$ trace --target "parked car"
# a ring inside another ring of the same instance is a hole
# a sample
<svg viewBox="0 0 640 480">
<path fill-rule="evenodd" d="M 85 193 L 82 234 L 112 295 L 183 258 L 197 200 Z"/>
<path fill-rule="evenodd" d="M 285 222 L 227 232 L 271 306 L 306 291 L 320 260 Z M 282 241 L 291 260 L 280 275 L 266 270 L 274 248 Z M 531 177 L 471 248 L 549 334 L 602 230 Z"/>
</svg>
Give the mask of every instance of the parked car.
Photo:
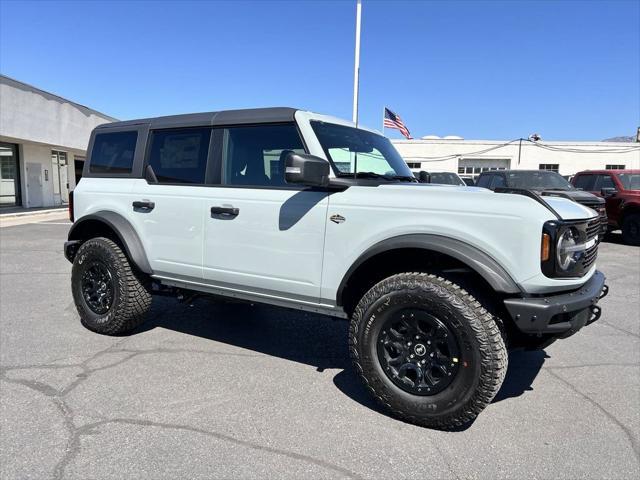
<svg viewBox="0 0 640 480">
<path fill-rule="evenodd" d="M 336 118 L 289 108 L 271 108 L 192 114 L 118 122 L 97 126 L 91 134 L 82 178 L 73 193 L 70 209 L 74 221 L 63 249 L 71 264 L 71 290 L 82 324 L 101 334 L 122 335 L 144 322 L 153 294 L 174 295 L 196 292 L 336 316 L 350 320 L 348 346 L 356 370 L 371 394 L 392 414 L 419 425 L 448 429 L 469 423 L 490 403 L 502 384 L 507 368 L 507 345 L 537 348 L 571 335 L 600 317 L 599 299 L 607 293 L 604 274 L 596 270 L 598 217 L 592 210 L 563 198 L 540 198 L 528 192 L 498 193 L 483 189 L 419 184 L 388 138 Z"/>
<path fill-rule="evenodd" d="M 598 171 L 585 171 L 577 173 L 572 182 L 575 187 L 601 197 L 606 201 L 606 207 L 609 230 L 621 229 L 624 242 L 631 245 L 640 245 L 640 170 L 600 170 Z"/>
<path fill-rule="evenodd" d="M 417 178 L 420 183 L 429 183 L 436 184 L 449 185 L 466 186 L 466 184 L 456 173 L 450 172 L 432 172 L 420 171 L 418 172 L 414 172 L 414 176 Z"/>
<path fill-rule="evenodd" d="M 557 196 L 564 197 L 594 210 L 598 213 L 601 223 L 599 234 L 601 240 L 607 232 L 607 214 L 604 200 L 596 195 L 577 189 L 557 172 L 543 170 L 497 170 L 482 172 L 476 180 L 476 186 L 494 190 L 498 188 L 520 188 L 532 190 L 546 196 Z"/>
</svg>

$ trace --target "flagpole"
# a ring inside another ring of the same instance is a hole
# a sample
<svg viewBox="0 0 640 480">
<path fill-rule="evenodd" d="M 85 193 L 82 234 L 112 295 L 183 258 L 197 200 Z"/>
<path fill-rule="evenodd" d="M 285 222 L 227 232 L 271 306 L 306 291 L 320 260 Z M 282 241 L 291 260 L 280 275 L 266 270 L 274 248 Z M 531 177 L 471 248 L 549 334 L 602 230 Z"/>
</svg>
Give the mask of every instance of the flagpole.
<svg viewBox="0 0 640 480">
<path fill-rule="evenodd" d="M 355 51 L 354 80 L 353 109 L 353 121 L 357 127 L 358 121 L 358 105 L 359 83 L 360 46 L 361 17 L 361 0 L 357 0 L 356 11 L 356 28 Z"/>
</svg>

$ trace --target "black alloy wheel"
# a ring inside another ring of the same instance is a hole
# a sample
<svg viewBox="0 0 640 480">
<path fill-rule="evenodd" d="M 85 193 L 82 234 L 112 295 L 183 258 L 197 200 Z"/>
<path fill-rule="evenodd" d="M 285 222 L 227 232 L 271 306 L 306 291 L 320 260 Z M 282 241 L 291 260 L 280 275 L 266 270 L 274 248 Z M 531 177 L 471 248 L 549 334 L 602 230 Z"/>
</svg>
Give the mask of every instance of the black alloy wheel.
<svg viewBox="0 0 640 480">
<path fill-rule="evenodd" d="M 412 307 L 392 313 L 378 334 L 377 349 L 378 359 L 385 373 L 393 383 L 405 391 L 417 395 L 433 395 L 442 391 L 455 379 L 461 359 L 460 350 L 455 336 L 445 324 L 427 311 Z"/>
<path fill-rule="evenodd" d="M 112 307 L 114 296 L 114 278 L 106 265 L 99 261 L 92 261 L 86 268 L 82 276 L 81 287 L 84 300 L 89 308 L 95 313 L 99 315 L 105 314 Z"/>
</svg>

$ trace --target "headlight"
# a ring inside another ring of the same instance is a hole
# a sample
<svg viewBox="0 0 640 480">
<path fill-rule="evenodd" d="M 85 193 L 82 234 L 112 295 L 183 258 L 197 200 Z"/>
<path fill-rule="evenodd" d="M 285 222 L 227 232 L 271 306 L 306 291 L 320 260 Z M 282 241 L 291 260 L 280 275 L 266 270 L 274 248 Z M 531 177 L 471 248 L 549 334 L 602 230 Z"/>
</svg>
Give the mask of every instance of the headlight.
<svg viewBox="0 0 640 480">
<path fill-rule="evenodd" d="M 557 242 L 556 249 L 557 264 L 560 270 L 566 272 L 573 270 L 585 251 L 585 243 L 580 243 L 580 232 L 574 227 L 568 227 L 560 235 Z"/>
<path fill-rule="evenodd" d="M 544 275 L 550 278 L 560 278 L 579 277 L 586 273 L 584 263 L 587 248 L 594 240 L 587 242 L 587 222 L 567 221 L 549 221 L 544 224 L 541 239 L 541 249 L 540 253 L 541 269 Z"/>
</svg>

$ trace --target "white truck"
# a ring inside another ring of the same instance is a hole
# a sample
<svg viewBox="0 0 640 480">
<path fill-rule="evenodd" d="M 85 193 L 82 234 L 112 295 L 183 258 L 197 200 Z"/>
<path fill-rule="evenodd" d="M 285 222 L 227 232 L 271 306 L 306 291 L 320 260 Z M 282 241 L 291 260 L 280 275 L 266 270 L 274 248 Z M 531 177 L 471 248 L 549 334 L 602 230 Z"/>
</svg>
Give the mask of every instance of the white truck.
<svg viewBox="0 0 640 480">
<path fill-rule="evenodd" d="M 596 270 L 599 220 L 595 211 L 563 198 L 543 197 L 526 190 L 459 187 L 417 183 L 405 162 L 385 136 L 339 119 L 291 108 L 267 108 L 181 115 L 111 123 L 96 127 L 91 136 L 82 179 L 73 193 L 70 211 L 75 220 L 64 247 L 66 258 L 73 263 L 71 279 L 73 296 L 83 325 L 101 334 L 122 334 L 143 323 L 154 293 L 198 292 L 349 318 L 349 348 L 356 369 L 370 392 L 397 417 L 421 425 L 448 430 L 470 422 L 489 404 L 501 386 L 507 367 L 507 347 L 539 348 L 570 335 L 599 318 L 601 311 L 596 304 L 607 292 L 604 275 Z"/>
</svg>

